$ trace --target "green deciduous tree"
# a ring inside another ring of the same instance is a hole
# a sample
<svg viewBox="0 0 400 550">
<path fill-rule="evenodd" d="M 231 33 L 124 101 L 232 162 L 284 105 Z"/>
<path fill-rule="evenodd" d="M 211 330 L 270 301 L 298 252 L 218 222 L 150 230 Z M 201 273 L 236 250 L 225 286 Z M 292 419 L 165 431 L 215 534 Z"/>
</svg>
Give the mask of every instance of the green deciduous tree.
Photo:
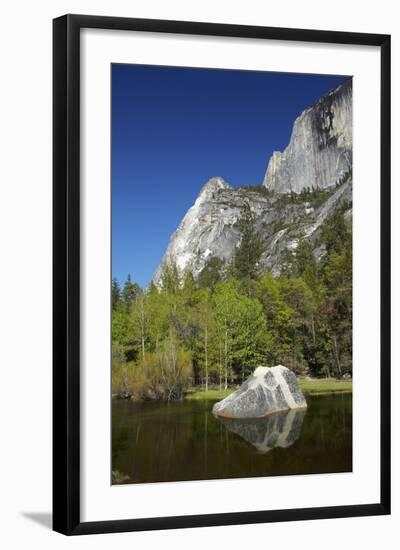
<svg viewBox="0 0 400 550">
<path fill-rule="evenodd" d="M 243 379 L 257 364 L 265 363 L 268 355 L 268 349 L 271 344 L 271 337 L 268 331 L 261 304 L 256 298 L 250 298 L 244 294 L 238 282 L 234 278 L 218 284 L 213 297 L 218 332 L 224 359 L 224 385 L 227 386 L 229 377 L 233 379 L 238 378 Z"/>
<path fill-rule="evenodd" d="M 230 267 L 217 258 L 211 258 L 197 279 L 189 272 L 181 272 L 175 263 L 171 262 L 163 266 L 162 283 L 159 289 L 153 284 L 143 291 L 129 276 L 121 293 L 117 278 L 112 280 L 112 357 L 113 391 L 124 396 L 134 395 L 144 398 L 180 399 L 189 386 L 195 384 L 207 390 L 214 384 L 227 388 L 229 384 L 239 384 L 258 365 L 284 364 L 298 373 L 309 373 L 315 376 L 339 376 L 352 371 L 352 249 L 351 223 L 343 217 L 349 206 L 344 204 L 325 221 L 317 236 L 322 256 L 317 262 L 313 254 L 315 244 L 301 238 L 296 249 L 289 251 L 286 270 L 278 276 L 267 273 L 259 274 L 259 261 L 262 247 L 255 228 L 254 215 L 246 202 L 238 225 L 242 239 Z M 310 200 L 321 192 L 310 189 L 307 196 Z M 281 201 L 299 201 L 297 196 L 277 199 Z"/>
</svg>

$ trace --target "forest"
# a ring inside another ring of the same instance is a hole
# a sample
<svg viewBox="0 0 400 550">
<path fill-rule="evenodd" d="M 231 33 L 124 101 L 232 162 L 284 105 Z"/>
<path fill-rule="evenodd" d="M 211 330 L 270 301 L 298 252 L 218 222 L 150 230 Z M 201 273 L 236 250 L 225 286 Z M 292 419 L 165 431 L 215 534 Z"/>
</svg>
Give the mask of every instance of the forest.
<svg viewBox="0 0 400 550">
<path fill-rule="evenodd" d="M 346 221 L 344 214 L 351 206 L 343 203 L 325 220 L 318 237 L 326 252 L 317 263 L 312 246 L 306 239 L 300 240 L 295 253 L 289 252 L 279 277 L 269 272 L 259 273 L 258 262 L 263 250 L 263 243 L 256 231 L 253 215 L 249 207 L 244 206 L 240 223 L 241 240 L 232 261 L 227 265 L 217 258 L 211 258 L 197 279 L 189 272 L 181 273 L 175 264 L 164 265 L 161 289 L 152 284 L 142 289 L 129 275 L 122 285 L 115 277 L 112 282 L 112 395 L 142 399 L 180 400 L 191 387 L 206 391 L 212 388 L 226 389 L 240 384 L 259 365 L 271 366 L 282 364 L 293 370 L 296 374 L 318 378 L 352 376 L 352 239 L 351 222 Z"/>
</svg>

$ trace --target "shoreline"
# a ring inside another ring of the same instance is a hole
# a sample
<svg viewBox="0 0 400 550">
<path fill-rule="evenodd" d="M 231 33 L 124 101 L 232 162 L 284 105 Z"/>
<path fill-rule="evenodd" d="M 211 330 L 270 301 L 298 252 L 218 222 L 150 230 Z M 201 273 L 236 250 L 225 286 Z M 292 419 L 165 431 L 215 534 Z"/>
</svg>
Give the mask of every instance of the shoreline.
<svg viewBox="0 0 400 550">
<path fill-rule="evenodd" d="M 328 379 L 299 379 L 300 388 L 305 395 L 317 396 L 333 394 L 352 394 L 352 380 L 339 380 L 330 378 Z M 186 393 L 184 400 L 219 400 L 223 399 L 238 389 L 239 388 L 233 387 L 226 390 L 212 389 L 208 390 L 207 392 L 203 390 L 192 390 Z"/>
<path fill-rule="evenodd" d="M 339 394 L 352 394 L 352 379 L 348 380 L 344 380 L 331 378 L 326 378 L 322 379 L 299 379 L 299 387 L 306 396 L 319 396 Z M 206 391 L 202 389 L 197 389 L 193 388 L 187 391 L 181 401 L 192 400 L 211 400 L 218 401 L 223 399 L 237 390 L 238 386 L 234 386 L 225 390 L 221 390 L 213 388 Z M 142 399 L 136 399 L 130 396 L 123 397 L 116 394 L 112 394 L 112 399 L 132 399 L 135 401 L 147 401 Z M 156 401 L 164 401 L 162 400 L 153 400 Z"/>
</svg>

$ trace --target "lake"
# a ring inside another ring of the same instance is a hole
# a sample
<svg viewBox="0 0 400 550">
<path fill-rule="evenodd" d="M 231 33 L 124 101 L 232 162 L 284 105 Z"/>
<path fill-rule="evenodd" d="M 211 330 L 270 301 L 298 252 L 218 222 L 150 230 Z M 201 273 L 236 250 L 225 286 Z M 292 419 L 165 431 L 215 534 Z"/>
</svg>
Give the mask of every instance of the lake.
<svg viewBox="0 0 400 550">
<path fill-rule="evenodd" d="M 320 396 L 307 396 L 308 411 L 291 411 L 273 414 L 262 419 L 248 420 L 228 420 L 215 418 L 211 412 L 214 401 L 200 400 L 189 400 L 178 402 L 136 402 L 129 400 L 112 400 L 112 469 L 117 472 L 122 483 L 144 483 L 155 482 L 304 474 L 348 472 L 352 470 L 352 394 L 332 394 Z"/>
</svg>

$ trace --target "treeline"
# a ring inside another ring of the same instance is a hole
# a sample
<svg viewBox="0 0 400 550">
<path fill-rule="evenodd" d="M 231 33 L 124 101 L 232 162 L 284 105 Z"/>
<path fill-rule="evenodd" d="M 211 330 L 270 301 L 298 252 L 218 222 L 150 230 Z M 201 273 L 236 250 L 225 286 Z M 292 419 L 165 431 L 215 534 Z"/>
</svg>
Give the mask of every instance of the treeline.
<svg viewBox="0 0 400 550">
<path fill-rule="evenodd" d="M 249 206 L 245 207 L 240 224 L 242 239 L 232 263 L 227 265 L 212 257 L 196 281 L 191 273 L 181 273 L 175 265 L 164 265 L 161 289 L 152 284 L 144 290 L 128 278 L 122 289 L 115 278 L 112 285 L 112 383 L 114 394 L 149 399 L 181 399 L 188 386 L 201 386 L 206 390 L 212 385 L 222 388 L 241 383 L 257 365 L 283 364 L 299 374 L 340 377 L 352 370 L 352 274 L 351 225 L 346 223 L 344 213 L 349 206 L 344 204 L 325 222 L 319 238 L 327 253 L 317 264 L 309 241 L 300 241 L 295 253 L 288 257 L 284 271 L 276 278 L 270 273 L 258 274 L 258 264 L 262 251 L 262 244 L 254 229 L 254 219 Z"/>
<path fill-rule="evenodd" d="M 243 192 L 245 195 L 249 193 L 251 194 L 258 193 L 265 197 L 275 197 L 277 204 L 281 206 L 291 204 L 303 204 L 307 201 L 315 208 L 317 208 L 323 204 L 335 191 L 346 183 L 352 178 L 352 168 L 350 167 L 336 182 L 336 184 L 327 188 L 321 188 L 314 185 L 305 187 L 299 192 L 277 193 L 263 185 L 249 185 L 241 186 L 238 190 Z"/>
</svg>

